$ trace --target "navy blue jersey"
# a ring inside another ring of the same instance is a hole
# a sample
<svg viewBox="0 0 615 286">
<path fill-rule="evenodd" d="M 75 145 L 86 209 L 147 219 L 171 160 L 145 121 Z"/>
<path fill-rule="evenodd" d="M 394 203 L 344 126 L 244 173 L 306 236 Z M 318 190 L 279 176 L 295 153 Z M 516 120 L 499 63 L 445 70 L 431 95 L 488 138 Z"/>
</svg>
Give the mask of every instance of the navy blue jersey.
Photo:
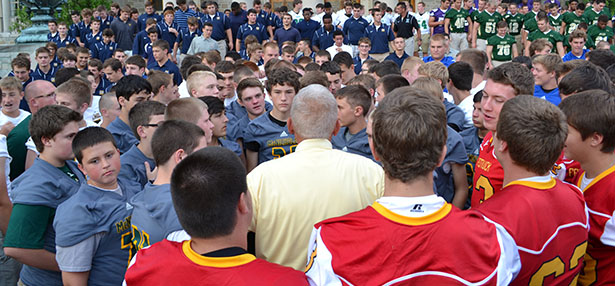
<svg viewBox="0 0 615 286">
<path fill-rule="evenodd" d="M 201 17 L 200 26 L 201 28 L 205 22 L 212 23 L 213 27 L 211 38 L 217 41 L 223 40 L 227 38 L 226 31 L 231 28 L 230 24 L 230 20 L 223 12 L 217 12 L 213 15 L 206 14 Z"/>
<path fill-rule="evenodd" d="M 130 204 L 133 206 L 133 210 L 131 222 L 132 226 L 132 241 L 137 251 L 152 244 L 159 242 L 168 237 L 169 234 L 183 229 L 178 220 L 172 201 L 169 184 L 155 185 L 148 183 L 141 192 L 137 194 L 130 200 Z"/>
<path fill-rule="evenodd" d="M 57 68 L 50 64 L 50 68 L 48 72 L 46 73 L 45 73 L 40 69 L 38 65 L 37 66 L 30 77 L 34 80 L 46 80 L 55 83 L 55 75 L 58 69 L 59 68 Z"/>
<path fill-rule="evenodd" d="M 127 152 L 134 145 L 139 143 L 139 141 L 134 135 L 129 125 L 124 122 L 118 117 L 107 126 L 107 131 L 111 132 L 116 142 L 117 147 L 122 154 Z"/>
<path fill-rule="evenodd" d="M 262 10 L 258 13 L 257 17 L 256 22 L 260 24 L 261 24 L 266 27 L 269 26 L 268 15 L 264 10 Z"/>
<path fill-rule="evenodd" d="M 188 28 L 184 29 L 181 29 L 178 36 L 176 40 L 180 48 L 181 54 L 187 54 L 189 48 L 191 43 L 194 38 L 194 37 L 201 36 L 202 32 L 197 30 L 194 32 L 190 32 Z"/>
<path fill-rule="evenodd" d="M 442 165 L 436 168 L 434 172 L 434 184 L 436 189 L 437 195 L 443 197 L 447 202 L 451 203 L 455 193 L 455 190 L 451 164 L 458 164 L 465 165 L 468 159 L 465 147 L 462 137 L 454 130 L 451 127 L 447 126 L 447 130 L 448 134 L 446 142 L 447 151 Z"/>
<path fill-rule="evenodd" d="M 114 18 L 113 16 L 107 15 L 106 18 L 103 19 L 100 17 L 97 18 L 101 19 L 101 25 L 100 30 L 103 31 L 107 28 L 110 28 L 112 22 Z"/>
<path fill-rule="evenodd" d="M 91 29 L 91 25 L 89 24 L 84 24 L 86 23 L 82 21 L 77 24 L 78 30 L 78 35 L 72 37 L 76 38 L 78 37 L 80 41 L 84 42 L 85 35 L 86 35 L 92 32 Z"/>
<path fill-rule="evenodd" d="M 236 119 L 240 119 L 247 115 L 247 111 L 246 111 L 245 107 L 241 106 L 236 100 L 234 101 L 233 101 L 225 108 L 227 117 L 229 118 L 229 122 L 232 122 L 231 117 L 235 118 Z M 273 105 L 265 100 L 265 110 L 267 111 L 271 111 L 273 107 Z"/>
<path fill-rule="evenodd" d="M 113 53 L 117 48 L 117 43 L 111 41 L 107 44 L 101 41 L 102 42 L 95 43 L 92 50 L 92 56 L 93 58 L 97 58 L 103 62 L 108 59 L 112 57 Z"/>
<path fill-rule="evenodd" d="M 17 204 L 43 206 L 55 209 L 63 202 L 76 193 L 82 183 L 86 181 L 79 169 L 74 161 L 66 161 L 66 165 L 77 177 L 77 181 L 67 175 L 58 168 L 39 158 L 36 158 L 32 166 L 29 168 L 11 183 L 11 191 L 12 203 Z M 60 272 L 51 271 L 35 268 L 24 264 L 19 278 L 27 285 L 62 285 L 62 281 Z M 55 244 L 56 232 L 50 221 L 44 235 L 44 249 L 52 253 L 56 253 Z"/>
<path fill-rule="evenodd" d="M 446 100 L 444 100 L 445 110 L 446 108 L 447 120 L 447 124 L 456 131 L 460 132 L 465 124 L 465 115 L 461 109 L 456 105 Z"/>
<path fill-rule="evenodd" d="M 92 258 L 92 263 L 88 279 L 88 285 L 121 285 L 130 260 L 134 253 L 131 241 L 131 229 L 130 224 L 132 208 L 128 203 L 129 199 L 133 196 L 136 190 L 134 185 L 118 182 L 123 195 L 110 191 L 103 190 L 84 183 L 78 192 L 58 207 L 53 225 L 57 232 L 56 239 L 56 245 L 63 247 L 67 247 L 75 245 L 98 233 L 104 233 Z"/>
<path fill-rule="evenodd" d="M 74 23 L 70 25 L 69 30 L 69 35 L 71 35 L 74 39 L 79 38 L 81 34 L 80 32 L 78 23 L 76 24 Z M 81 38 L 80 39 L 81 41 Z"/>
<path fill-rule="evenodd" d="M 85 47 L 91 50 L 93 50 L 95 44 L 103 41 L 102 34 L 102 32 L 100 31 L 94 35 L 93 32 L 90 32 L 83 37 L 85 38 L 82 38 L 82 43 L 84 43 Z"/>
<path fill-rule="evenodd" d="M 333 32 L 337 30 L 339 30 L 340 29 L 334 26 L 331 32 L 327 31 L 324 27 L 322 27 L 316 31 L 312 38 L 312 46 L 315 46 L 319 48 L 319 50 L 325 50 L 330 47 L 334 44 L 333 36 Z"/>
<path fill-rule="evenodd" d="M 52 60 L 51 59 L 50 65 L 57 69 L 59 69 L 62 65 L 62 63 L 58 58 L 56 54 Z"/>
<path fill-rule="evenodd" d="M 287 30 L 283 28 L 277 29 L 276 29 L 273 40 L 277 42 L 278 44 L 279 49 L 283 48 L 282 47 L 282 44 L 287 41 L 291 41 L 296 43 L 300 41 L 301 40 L 301 36 L 300 31 L 293 27 L 291 27 Z"/>
<path fill-rule="evenodd" d="M 294 24 L 294 26 L 300 33 L 301 39 L 309 39 L 311 40 L 316 31 L 321 27 L 320 23 L 314 20 L 309 19 L 311 20 L 307 21 L 303 20 L 298 23 Z"/>
<path fill-rule="evenodd" d="M 369 25 L 368 21 L 361 17 L 357 19 L 351 17 L 345 21 L 343 27 L 343 31 L 346 36 L 345 41 L 346 44 L 354 45 L 358 45 L 359 39 L 364 36 L 365 30 Z"/>
<path fill-rule="evenodd" d="M 55 34 L 51 34 L 50 31 L 47 35 L 47 41 L 49 42 L 53 42 L 57 43 L 59 40 L 59 34 L 57 31 Z"/>
<path fill-rule="evenodd" d="M 351 136 L 349 140 L 346 140 L 346 136 L 348 131 L 348 127 L 341 127 L 339 131 L 336 135 L 332 137 L 331 141 L 333 148 L 347 152 L 363 156 L 372 160 L 374 160 L 371 150 L 369 146 L 368 137 L 365 129 L 363 129 L 357 133 Z"/>
<path fill-rule="evenodd" d="M 170 59 L 166 59 L 168 60 L 161 66 L 155 61 L 152 63 L 148 64 L 147 68 L 150 70 L 159 70 L 173 75 L 174 84 L 179 86 L 182 82 L 183 81 L 179 70 L 177 66 Z"/>
<path fill-rule="evenodd" d="M 409 55 L 408 54 L 404 52 L 404 54 L 400 57 L 399 58 L 395 52 L 391 52 L 385 59 L 386 60 L 390 60 L 394 62 L 398 65 L 398 66 L 400 69 L 405 59 L 409 57 Z"/>
<path fill-rule="evenodd" d="M 176 42 L 177 36 L 169 31 L 169 28 L 173 28 L 177 30 L 179 33 L 179 27 L 175 22 L 170 25 L 163 21 L 157 24 L 157 26 L 158 32 L 162 39 L 168 42 L 169 43 L 169 47 L 172 48 L 175 42 Z"/>
<path fill-rule="evenodd" d="M 221 138 L 219 138 L 218 141 L 221 146 L 228 149 L 232 151 L 239 156 L 243 155 L 242 154 L 242 150 L 240 146 L 237 142 Z"/>
<path fill-rule="evenodd" d="M 106 79 L 105 77 L 101 77 L 100 81 L 95 91 L 94 90 L 94 95 L 98 95 L 101 96 L 105 94 L 108 89 L 112 86 L 111 82 Z"/>
<path fill-rule="evenodd" d="M 67 45 L 72 43 L 73 44 L 77 45 L 77 43 L 76 39 L 71 36 L 67 34 L 67 36 L 63 39 L 59 37 L 58 38 L 57 46 L 59 50 L 59 48 L 66 47 Z"/>
<path fill-rule="evenodd" d="M 156 166 L 153 158 L 148 158 L 138 149 L 137 145 L 133 145 L 127 152 L 121 155 L 121 168 L 120 172 L 119 177 L 124 179 L 128 181 L 133 181 L 137 183 L 143 188 L 149 181 L 147 177 L 146 170 L 143 162 L 147 162 L 150 166 L 150 171 L 154 169 Z"/>
<path fill-rule="evenodd" d="M 153 18 L 155 19 L 157 23 L 159 23 L 163 21 L 161 16 L 154 12 L 155 13 L 150 14 L 144 13 L 142 14 L 138 17 L 137 26 L 138 31 L 142 31 L 145 30 L 146 26 L 146 23 L 149 18 Z"/>
<path fill-rule="evenodd" d="M 258 152 L 258 164 L 274 159 L 280 158 L 295 151 L 297 143 L 293 135 L 289 132 L 285 122 L 278 121 L 270 115 L 269 111 L 250 122 L 244 133 L 244 144 L 245 148 L 251 151 Z"/>
<path fill-rule="evenodd" d="M 395 36 L 392 30 L 389 26 L 385 24 L 381 24 L 378 28 L 373 24 L 368 26 L 365 30 L 365 37 L 369 38 L 371 42 L 371 48 L 369 53 L 377 54 L 388 53 L 389 51 L 389 42 L 394 40 Z"/>
<path fill-rule="evenodd" d="M 133 55 L 139 55 L 145 58 L 146 54 L 146 53 L 145 49 L 147 44 L 151 42 L 150 37 L 149 39 L 147 31 L 142 30 L 136 34 L 133 42 L 132 51 Z"/>
<path fill-rule="evenodd" d="M 361 73 L 362 67 L 363 62 L 370 59 L 374 59 L 370 56 L 368 56 L 367 59 L 363 60 L 357 55 L 357 56 L 353 58 L 354 70 L 357 75 Z"/>
<path fill-rule="evenodd" d="M 269 39 L 269 35 L 265 26 L 261 25 L 263 24 L 256 23 L 252 25 L 247 23 L 245 23 L 239 27 L 237 34 L 237 39 L 239 39 L 241 44 L 240 49 L 246 49 L 244 41 L 246 37 L 250 35 L 254 35 L 257 39 L 258 43 L 262 43 L 264 41 Z"/>
<path fill-rule="evenodd" d="M 267 16 L 268 22 L 268 26 L 270 26 L 274 28 L 274 30 L 283 26 L 282 19 L 275 14 L 274 12 L 270 12 Z"/>
</svg>

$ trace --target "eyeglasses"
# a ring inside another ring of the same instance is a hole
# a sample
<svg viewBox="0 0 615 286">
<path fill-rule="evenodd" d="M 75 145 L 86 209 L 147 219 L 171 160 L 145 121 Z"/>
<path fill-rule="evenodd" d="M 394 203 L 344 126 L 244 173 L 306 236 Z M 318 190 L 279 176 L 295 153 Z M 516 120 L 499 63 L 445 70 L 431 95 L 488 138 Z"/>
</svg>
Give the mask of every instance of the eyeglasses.
<svg viewBox="0 0 615 286">
<path fill-rule="evenodd" d="M 144 124 L 141 126 L 148 127 L 157 127 L 160 125 L 158 124 Z"/>
</svg>

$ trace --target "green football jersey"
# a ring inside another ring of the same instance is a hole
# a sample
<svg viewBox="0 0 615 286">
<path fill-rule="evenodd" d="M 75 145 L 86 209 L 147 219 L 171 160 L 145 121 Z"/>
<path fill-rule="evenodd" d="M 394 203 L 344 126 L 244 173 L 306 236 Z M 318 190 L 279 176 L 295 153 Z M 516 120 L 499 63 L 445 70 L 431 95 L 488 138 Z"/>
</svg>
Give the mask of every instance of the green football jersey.
<svg viewBox="0 0 615 286">
<path fill-rule="evenodd" d="M 535 18 L 535 17 L 537 14 L 537 13 L 531 10 L 529 12 L 525 14 L 524 22 L 525 21 L 526 21 L 530 19 Z"/>
<path fill-rule="evenodd" d="M 450 19 L 450 28 L 449 32 L 452 33 L 465 33 L 465 30 L 467 19 L 469 15 L 468 11 L 464 9 L 456 10 L 453 7 L 446 12 L 445 17 L 446 18 Z"/>
<path fill-rule="evenodd" d="M 490 14 L 486 11 L 482 11 L 476 18 L 476 20 L 480 25 L 478 33 L 478 38 L 486 40 L 497 33 L 497 29 L 496 26 L 498 22 L 502 20 L 501 14 L 497 13 Z"/>
<path fill-rule="evenodd" d="M 512 56 L 513 56 L 512 52 L 513 46 L 516 42 L 513 36 L 507 34 L 504 38 L 497 35 L 490 37 L 487 42 L 487 46 L 493 46 L 492 55 L 492 60 L 501 61 L 508 61 L 512 60 Z"/>
<path fill-rule="evenodd" d="M 513 36 L 519 35 L 521 33 L 521 29 L 523 25 L 523 22 L 524 16 L 519 13 L 514 14 L 516 15 L 508 14 L 504 17 L 505 20 L 508 24 L 509 30 L 509 34 Z"/>
<path fill-rule="evenodd" d="M 578 25 L 583 22 L 588 22 L 585 16 L 584 15 L 578 16 L 577 17 L 576 13 L 569 13 L 571 12 L 564 14 L 562 21 L 562 22 L 566 24 L 565 33 L 565 35 L 567 35 L 573 32 L 573 31 L 577 29 Z"/>
<path fill-rule="evenodd" d="M 592 39 L 594 43 L 599 43 L 597 42 L 603 41 L 610 42 L 610 40 L 613 36 L 613 30 L 612 28 L 607 26 L 603 29 L 600 29 L 597 25 L 593 25 L 588 28 L 587 35 L 589 36 L 587 37 Z"/>
<path fill-rule="evenodd" d="M 588 25 L 596 25 L 598 20 L 599 15 L 607 15 L 610 20 L 611 16 L 609 11 L 606 7 L 599 13 L 598 13 L 591 8 L 586 9 L 584 13 L 585 18 L 586 17 Z"/>
<path fill-rule="evenodd" d="M 562 14 L 558 14 L 556 17 L 550 14 L 548 17 L 549 21 L 549 23 L 555 30 L 555 31 L 559 32 L 561 27 L 563 18 Z"/>
<path fill-rule="evenodd" d="M 537 22 L 535 18 L 530 18 L 524 22 L 524 27 L 523 27 L 528 33 L 528 34 L 538 30 L 538 27 Z"/>
<path fill-rule="evenodd" d="M 550 29 L 545 33 L 539 30 L 537 30 L 533 32 L 528 35 L 528 41 L 533 41 L 540 38 L 544 38 L 548 40 L 553 46 L 552 51 L 553 53 L 557 53 L 557 48 L 556 46 L 557 42 L 563 42 L 563 36 L 557 32 L 554 31 Z"/>
</svg>

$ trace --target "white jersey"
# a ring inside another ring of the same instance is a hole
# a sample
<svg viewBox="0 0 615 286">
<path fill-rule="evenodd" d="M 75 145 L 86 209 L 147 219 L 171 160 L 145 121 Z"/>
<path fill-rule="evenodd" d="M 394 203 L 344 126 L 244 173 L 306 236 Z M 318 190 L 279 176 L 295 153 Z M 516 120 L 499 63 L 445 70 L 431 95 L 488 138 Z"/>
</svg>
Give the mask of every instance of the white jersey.
<svg viewBox="0 0 615 286">
<path fill-rule="evenodd" d="M 430 34 L 430 29 L 428 25 L 428 22 L 430 17 L 430 13 L 427 11 L 425 11 L 422 15 L 417 12 L 418 13 L 411 13 L 417 20 L 418 23 L 421 30 L 421 34 L 423 35 L 426 34 Z"/>
</svg>

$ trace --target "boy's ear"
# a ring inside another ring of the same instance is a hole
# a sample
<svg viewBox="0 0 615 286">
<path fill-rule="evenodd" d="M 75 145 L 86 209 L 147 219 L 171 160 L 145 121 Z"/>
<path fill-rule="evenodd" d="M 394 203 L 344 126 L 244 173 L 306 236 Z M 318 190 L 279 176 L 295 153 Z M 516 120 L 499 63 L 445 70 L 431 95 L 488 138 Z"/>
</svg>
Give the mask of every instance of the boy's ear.
<svg viewBox="0 0 615 286">
<path fill-rule="evenodd" d="M 175 164 L 177 164 L 183 160 L 188 155 L 183 149 L 179 149 L 175 151 L 172 157 L 173 161 L 174 159 Z"/>
<path fill-rule="evenodd" d="M 125 104 L 126 100 L 123 96 L 119 96 L 121 97 L 118 97 L 118 102 L 121 108 L 123 108 Z"/>
<path fill-rule="evenodd" d="M 362 106 L 357 105 L 354 109 L 354 113 L 353 111 L 355 117 L 359 117 L 363 115 L 363 111 L 364 111 Z"/>
<path fill-rule="evenodd" d="M 80 110 L 79 112 L 80 114 L 81 112 L 82 116 L 89 107 L 89 104 L 85 103 L 83 103 L 79 109 Z"/>
<path fill-rule="evenodd" d="M 24 91 L 21 91 L 20 94 L 20 98 L 23 98 L 25 94 Z"/>
<path fill-rule="evenodd" d="M 143 139 L 147 137 L 146 133 L 144 131 L 144 127 L 141 125 L 140 124 L 137 128 L 137 132 L 139 136 L 139 138 Z"/>
<path fill-rule="evenodd" d="M 42 137 L 41 136 L 41 141 L 45 147 L 48 147 L 52 138 Z"/>
<path fill-rule="evenodd" d="M 290 134 L 294 134 L 295 130 L 294 125 L 292 121 L 292 118 L 289 118 L 287 121 L 287 127 L 289 131 Z"/>
<path fill-rule="evenodd" d="M 604 135 L 594 132 L 591 136 L 591 141 L 590 143 L 592 147 L 598 147 L 603 144 L 604 140 Z"/>
<path fill-rule="evenodd" d="M 87 176 L 87 172 L 86 171 L 83 167 L 81 163 L 78 163 L 78 167 L 80 171 L 85 175 L 83 176 Z"/>
</svg>

